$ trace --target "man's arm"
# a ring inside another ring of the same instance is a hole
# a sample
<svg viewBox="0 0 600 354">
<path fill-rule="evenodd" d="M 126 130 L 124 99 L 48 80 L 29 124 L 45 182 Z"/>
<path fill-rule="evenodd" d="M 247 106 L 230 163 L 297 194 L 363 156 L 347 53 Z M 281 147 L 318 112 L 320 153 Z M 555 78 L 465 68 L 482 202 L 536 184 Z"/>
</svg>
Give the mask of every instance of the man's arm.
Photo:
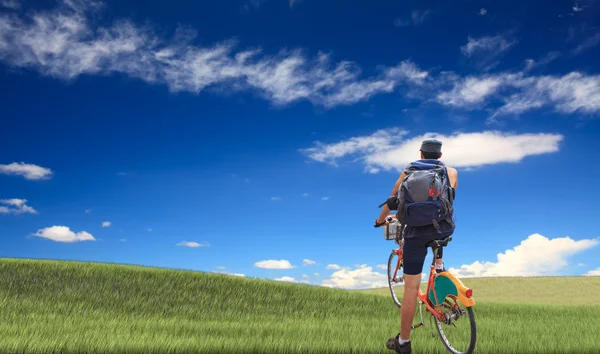
<svg viewBox="0 0 600 354">
<path fill-rule="evenodd" d="M 390 212 L 391 211 L 387 204 L 385 204 L 382 210 L 378 219 L 377 220 L 377 224 L 381 224 L 385 222 L 385 219 Z M 391 197 L 395 196 L 402 182 L 406 175 L 403 171 L 400 176 L 396 182 L 392 190 Z"/>
<path fill-rule="evenodd" d="M 456 190 L 458 185 L 458 173 L 456 169 L 452 168 L 448 168 L 447 171 L 448 171 L 448 175 L 450 182 L 451 186 Z"/>
</svg>

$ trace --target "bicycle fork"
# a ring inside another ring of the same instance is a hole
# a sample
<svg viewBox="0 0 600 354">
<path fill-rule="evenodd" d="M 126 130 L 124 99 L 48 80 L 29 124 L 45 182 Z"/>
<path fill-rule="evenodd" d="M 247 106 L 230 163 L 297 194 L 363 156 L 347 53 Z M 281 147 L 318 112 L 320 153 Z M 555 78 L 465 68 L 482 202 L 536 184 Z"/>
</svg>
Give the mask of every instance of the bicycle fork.
<svg viewBox="0 0 600 354">
<path fill-rule="evenodd" d="M 415 329 L 425 325 L 423 320 L 423 316 L 422 311 L 423 303 L 420 299 L 418 303 L 419 309 L 420 323 L 412 325 L 411 327 L 411 331 Z M 433 326 L 432 322 L 433 316 L 431 316 L 430 319 L 430 331 L 432 335 L 432 337 L 435 337 L 435 335 L 433 331 Z"/>
</svg>

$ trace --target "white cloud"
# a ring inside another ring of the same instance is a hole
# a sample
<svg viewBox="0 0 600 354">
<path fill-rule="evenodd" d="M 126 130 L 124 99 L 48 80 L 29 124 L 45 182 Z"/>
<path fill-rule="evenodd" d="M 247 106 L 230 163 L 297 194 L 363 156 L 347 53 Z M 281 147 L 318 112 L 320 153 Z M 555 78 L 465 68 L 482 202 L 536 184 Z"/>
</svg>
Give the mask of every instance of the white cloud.
<svg viewBox="0 0 600 354">
<path fill-rule="evenodd" d="M 326 201 L 331 198 L 329 197 L 322 197 L 321 199 L 322 201 Z"/>
<path fill-rule="evenodd" d="M 486 15 L 487 11 L 485 8 L 481 8 L 479 12 L 479 15 L 482 16 Z"/>
<path fill-rule="evenodd" d="M 62 4 L 54 10 L 36 12 L 33 22 L 16 14 L 0 14 L 0 61 L 10 66 L 37 71 L 43 75 L 71 81 L 82 75 L 125 75 L 153 85 L 166 85 L 171 92 L 232 92 L 251 91 L 278 106 L 304 101 L 327 108 L 366 101 L 376 95 L 390 93 L 400 88 L 407 98 L 434 101 L 454 109 L 485 109 L 488 104 L 500 103 L 501 109 L 492 108 L 492 118 L 548 107 L 565 114 L 594 114 L 600 112 L 598 93 L 599 77 L 577 72 L 568 73 L 561 76 L 524 76 L 538 63 L 529 59 L 524 72 L 462 77 L 454 73 L 442 72 L 436 77 L 407 59 L 392 67 L 380 66 L 375 74 L 366 77 L 355 63 L 343 60 L 334 63 L 331 54 L 319 52 L 313 56 L 301 50 L 286 49 L 276 53 L 266 53 L 259 49 L 239 49 L 235 41 L 225 41 L 204 46 L 194 45 L 195 31 L 178 28 L 172 38 L 160 38 L 150 25 L 140 26 L 127 19 L 117 19 L 108 27 L 96 27 L 102 6 L 90 2 L 63 0 Z M 486 70 L 497 64 L 497 58 L 518 43 L 504 34 L 477 38 L 467 37 L 468 42 L 461 48 L 462 53 Z M 0 173 L 21 174 L 30 179 L 48 178 L 53 171 L 38 166 L 13 163 L 9 165 L 0 165 Z M 428 11 L 411 13 L 411 22 L 422 22 L 428 15 Z M 592 37 L 582 44 L 582 49 L 597 44 L 597 37 Z"/>
<path fill-rule="evenodd" d="M 327 270 L 339 270 L 342 268 L 339 265 L 335 264 L 328 264 L 326 267 Z"/>
<path fill-rule="evenodd" d="M 503 52 L 507 50 L 517 42 L 513 40 L 509 40 L 505 39 L 501 34 L 496 36 L 484 36 L 479 38 L 475 38 L 468 36 L 468 41 L 466 45 L 461 46 L 461 52 L 467 57 L 472 57 L 472 56 L 482 52 L 491 53 L 499 53 Z"/>
<path fill-rule="evenodd" d="M 10 164 L 0 164 L 0 174 L 25 176 L 24 177 L 29 180 L 40 180 L 49 178 L 52 174 L 52 171 L 50 169 L 39 166 L 32 164 L 27 164 L 23 162 L 19 163 L 14 162 Z M 2 40 L 0 35 L 0 60 L 2 57 Z M 2 17 L 0 17 L 0 30 L 2 27 L 2 23 L 1 21 Z"/>
<path fill-rule="evenodd" d="M 387 270 L 387 265 L 385 264 L 379 264 L 375 266 L 379 269 L 386 270 Z"/>
<path fill-rule="evenodd" d="M 0 200 L 0 214 L 38 214 L 38 212 L 33 208 L 27 205 L 26 206 L 27 200 L 14 198 L 15 199 L 6 199 Z"/>
<path fill-rule="evenodd" d="M 454 106 L 459 107 L 472 106 L 480 104 L 489 96 L 495 93 L 495 91 L 502 85 L 502 79 L 497 76 L 484 76 L 480 77 L 466 77 L 465 79 L 458 81 L 450 91 L 442 92 L 437 95 L 437 100 L 441 103 L 448 106 Z"/>
<path fill-rule="evenodd" d="M 397 18 L 394 22 L 395 26 L 400 27 L 405 27 L 409 26 L 414 25 L 416 26 L 421 24 L 426 20 L 430 13 L 430 11 L 429 10 L 421 11 L 416 10 L 411 12 L 411 15 L 409 19 L 407 19 Z"/>
<path fill-rule="evenodd" d="M 277 196 L 275 197 L 271 197 L 271 201 L 281 201 L 282 199 L 283 198 Z"/>
<path fill-rule="evenodd" d="M 316 277 L 320 277 L 320 274 L 318 273 L 314 273 L 312 274 Z"/>
<path fill-rule="evenodd" d="M 541 76 L 534 78 L 526 78 L 511 80 L 509 84 L 520 89 L 520 91 L 504 99 L 505 104 L 496 111 L 492 117 L 511 114 L 519 114 L 525 111 L 551 105 L 554 106 L 555 111 L 567 114 L 577 113 L 592 114 L 600 112 L 600 75 L 592 76 L 588 76 L 578 72 L 572 72 L 561 77 L 553 76 Z"/>
<path fill-rule="evenodd" d="M 294 268 L 288 260 L 264 260 L 255 263 L 254 266 L 259 268 L 272 269 L 289 269 Z"/>
<path fill-rule="evenodd" d="M 86 214 L 91 214 L 92 210 L 90 209 L 85 209 L 84 212 Z"/>
<path fill-rule="evenodd" d="M 462 53 L 465 57 L 473 59 L 480 69 L 488 70 L 496 66 L 499 63 L 495 60 L 519 42 L 516 40 L 506 38 L 502 35 L 497 35 L 495 36 L 484 36 L 479 38 L 475 38 L 468 36 L 468 42 L 460 48 Z"/>
<path fill-rule="evenodd" d="M 273 279 L 276 281 L 291 282 L 292 282 L 296 283 L 297 281 L 293 278 L 288 276 L 284 276 L 282 277 Z"/>
<path fill-rule="evenodd" d="M 306 279 L 310 278 L 309 277 L 309 276 L 305 274 L 304 274 L 300 276 L 303 278 Z"/>
<path fill-rule="evenodd" d="M 304 259 L 302 263 L 304 267 L 305 266 L 314 265 L 317 263 L 313 260 L 308 259 Z"/>
<path fill-rule="evenodd" d="M 553 108 L 555 112 L 565 114 L 596 114 L 600 112 L 600 75 L 589 75 L 579 72 L 573 72 L 560 76 L 549 75 L 537 76 L 525 76 L 523 72 L 513 74 L 508 73 L 492 75 L 472 76 L 464 78 L 453 77 L 449 82 L 454 86 L 449 90 L 440 90 L 436 95 L 436 101 L 443 105 L 454 107 L 471 109 L 480 108 L 490 103 L 496 103 L 495 99 L 504 104 L 498 108 L 494 108 L 489 120 L 503 115 L 520 114 L 527 111 L 544 107 Z M 547 63 L 557 58 L 559 53 L 550 53 L 538 63 L 528 59 L 525 71 L 531 70 L 535 66 Z"/>
<path fill-rule="evenodd" d="M 354 63 L 343 61 L 332 64 L 329 54 L 320 53 L 312 60 L 300 50 L 283 50 L 276 54 L 264 54 L 261 49 L 235 50 L 236 43 L 232 40 L 202 47 L 191 44 L 195 36 L 195 31 L 178 28 L 173 39 L 160 38 L 149 25 L 140 27 L 128 19 L 117 19 L 108 27 L 95 27 L 100 7 L 86 2 L 76 2 L 63 0 L 63 4 L 54 10 L 36 12 L 34 22 L 17 16 L 0 15 L 0 60 L 11 66 L 35 70 L 44 75 L 66 80 L 73 80 L 82 75 L 98 75 L 123 74 L 149 83 L 166 85 L 172 92 L 185 92 L 199 93 L 207 90 L 232 92 L 246 90 L 257 92 L 275 105 L 283 105 L 302 100 L 326 107 L 351 104 L 365 100 L 376 94 L 392 92 L 402 77 L 388 77 L 384 70 L 370 78 L 361 78 L 361 70 Z M 422 21 L 423 13 L 413 14 L 413 21 Z"/>
<path fill-rule="evenodd" d="M 151 228 L 147 228 L 146 231 L 151 232 L 154 230 Z"/>
<path fill-rule="evenodd" d="M 208 242 L 201 243 L 195 242 L 185 241 L 183 241 L 176 244 L 178 246 L 190 247 L 191 248 L 208 247 L 210 246 Z"/>
<path fill-rule="evenodd" d="M 241 277 L 245 277 L 245 274 L 239 273 L 234 273 L 222 271 L 218 272 L 215 273 L 217 273 L 227 275 Z"/>
<path fill-rule="evenodd" d="M 45 238 L 58 242 L 65 242 L 69 243 L 83 241 L 95 241 L 95 239 L 89 232 L 83 231 L 75 233 L 69 229 L 71 228 L 64 226 L 53 226 L 38 230 L 36 234 L 32 235 Z"/>
<path fill-rule="evenodd" d="M 301 196 L 306 197 L 308 196 L 308 193 L 302 193 L 304 194 Z"/>
<path fill-rule="evenodd" d="M 561 54 L 560 52 L 554 51 L 548 53 L 540 59 L 536 61 L 531 59 L 524 60 L 526 64 L 523 72 L 528 72 L 534 69 L 535 68 L 545 65 L 559 58 Z"/>
<path fill-rule="evenodd" d="M 120 242 L 127 242 L 127 239 L 123 238 L 122 239 L 121 237 Z"/>
<path fill-rule="evenodd" d="M 578 253 L 596 246 L 600 243 L 599 239 L 586 239 L 577 241 L 567 237 L 550 239 L 539 234 L 532 234 L 517 246 L 511 249 L 497 255 L 497 262 L 483 262 L 477 261 L 471 264 L 463 265 L 458 268 L 447 268 L 450 272 L 460 277 L 516 276 L 531 276 L 554 275 L 563 268 L 568 265 L 568 258 Z"/>
<path fill-rule="evenodd" d="M 227 273 L 226 271 L 225 275 L 226 274 L 239 277 L 245 277 L 245 275 L 241 273 Z"/>
<path fill-rule="evenodd" d="M 327 287 L 334 287 L 348 289 L 362 289 L 384 287 L 388 285 L 387 275 L 373 271 L 371 266 L 364 265 L 357 265 L 356 269 L 352 270 L 347 267 L 342 268 L 332 274 L 330 278 L 323 281 L 322 284 Z"/>
<path fill-rule="evenodd" d="M 367 172 L 375 173 L 381 170 L 394 170 L 401 171 L 411 162 L 419 158 L 420 145 L 423 140 L 429 138 L 437 138 L 443 142 L 443 159 L 448 165 L 456 167 L 474 167 L 502 163 L 516 163 L 528 156 L 557 152 L 563 136 L 559 134 L 515 134 L 492 131 L 469 133 L 464 132 L 447 135 L 429 133 L 409 138 L 405 137 L 407 132 L 398 128 L 375 131 L 371 136 L 354 137 L 344 141 L 330 144 L 316 143 L 316 147 L 300 150 L 312 160 L 331 164 L 336 166 L 339 159 L 348 156 L 354 156 L 353 161 L 358 161 L 364 164 Z"/>
<path fill-rule="evenodd" d="M 596 268 L 598 269 L 588 271 L 588 272 L 583 275 L 587 276 L 600 276 L 600 268 Z"/>
<path fill-rule="evenodd" d="M 106 221 L 102 222 L 102 227 L 105 228 L 109 227 L 111 226 L 111 222 L 109 221 Z"/>
<path fill-rule="evenodd" d="M 227 268 L 224 266 L 218 266 L 217 269 L 221 270 L 225 270 Z"/>
</svg>

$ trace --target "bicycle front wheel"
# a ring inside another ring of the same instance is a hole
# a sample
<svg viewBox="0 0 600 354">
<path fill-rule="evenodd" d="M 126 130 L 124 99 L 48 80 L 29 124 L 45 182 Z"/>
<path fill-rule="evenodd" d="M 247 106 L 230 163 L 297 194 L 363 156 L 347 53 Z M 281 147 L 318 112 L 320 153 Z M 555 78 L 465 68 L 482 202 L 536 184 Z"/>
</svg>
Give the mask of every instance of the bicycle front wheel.
<svg viewBox="0 0 600 354">
<path fill-rule="evenodd" d="M 461 309 L 458 301 L 449 297 L 442 306 L 446 321 L 441 321 L 434 316 L 437 330 L 440 335 L 441 339 L 448 351 L 454 354 L 470 354 L 474 351 L 476 343 L 476 324 L 473 312 L 472 307 L 467 307 Z"/>
<path fill-rule="evenodd" d="M 401 299 L 397 295 L 397 293 L 403 292 L 403 288 L 398 289 L 394 288 L 403 283 L 403 266 L 402 257 L 397 254 L 395 250 L 390 254 L 387 267 L 388 273 L 388 283 L 392 298 L 397 307 L 401 308 Z"/>
</svg>

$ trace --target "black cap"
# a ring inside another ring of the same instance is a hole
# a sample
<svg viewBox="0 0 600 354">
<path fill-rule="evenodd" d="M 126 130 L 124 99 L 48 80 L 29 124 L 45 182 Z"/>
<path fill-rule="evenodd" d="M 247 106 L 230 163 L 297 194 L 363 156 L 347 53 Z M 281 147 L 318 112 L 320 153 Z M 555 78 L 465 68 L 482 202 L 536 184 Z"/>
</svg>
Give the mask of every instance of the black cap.
<svg viewBox="0 0 600 354">
<path fill-rule="evenodd" d="M 421 147 L 420 151 L 424 152 L 441 153 L 441 150 L 442 142 L 438 140 L 434 139 L 428 139 L 423 141 Z"/>
</svg>

